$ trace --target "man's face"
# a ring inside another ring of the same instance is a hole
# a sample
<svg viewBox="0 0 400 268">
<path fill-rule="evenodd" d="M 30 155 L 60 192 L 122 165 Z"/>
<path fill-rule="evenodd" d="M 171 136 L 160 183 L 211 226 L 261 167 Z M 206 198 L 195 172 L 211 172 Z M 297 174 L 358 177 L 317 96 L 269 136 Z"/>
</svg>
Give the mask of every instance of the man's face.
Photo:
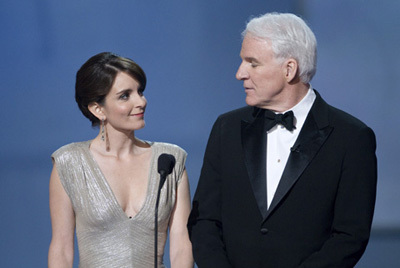
<svg viewBox="0 0 400 268">
<path fill-rule="evenodd" d="M 286 71 L 282 63 L 275 58 L 270 43 L 267 41 L 259 39 L 247 34 L 243 41 L 240 56 L 242 58 L 242 62 L 238 69 L 236 76 L 237 80 L 242 80 L 246 95 L 246 103 L 251 106 L 255 106 L 261 108 L 265 108 L 277 111 L 280 104 L 284 103 L 286 95 L 285 88 L 286 84 L 285 73 Z"/>
</svg>

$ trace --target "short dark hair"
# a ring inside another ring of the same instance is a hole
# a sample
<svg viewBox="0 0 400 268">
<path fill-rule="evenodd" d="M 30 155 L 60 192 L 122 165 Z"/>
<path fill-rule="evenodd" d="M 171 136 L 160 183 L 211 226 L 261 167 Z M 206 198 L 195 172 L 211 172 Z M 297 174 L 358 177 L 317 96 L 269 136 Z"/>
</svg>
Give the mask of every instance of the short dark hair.
<svg viewBox="0 0 400 268">
<path fill-rule="evenodd" d="M 93 127 L 100 124 L 99 119 L 90 112 L 88 108 L 89 104 L 96 102 L 101 105 L 103 105 L 106 96 L 110 91 L 113 84 L 118 73 L 123 72 L 128 74 L 139 83 L 139 91 L 144 92 L 146 85 L 146 76 L 141 67 L 132 60 L 128 58 L 122 57 L 110 52 L 104 52 L 93 56 L 84 63 L 78 71 L 76 75 L 75 92 L 75 99 L 82 114 L 91 121 Z"/>
</svg>

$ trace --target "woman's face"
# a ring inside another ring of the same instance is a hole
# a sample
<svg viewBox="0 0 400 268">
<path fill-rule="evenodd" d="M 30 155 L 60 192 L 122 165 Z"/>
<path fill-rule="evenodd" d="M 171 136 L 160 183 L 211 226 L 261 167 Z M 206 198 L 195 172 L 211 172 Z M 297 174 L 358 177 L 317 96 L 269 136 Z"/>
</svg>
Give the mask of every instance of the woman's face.
<svg viewBox="0 0 400 268">
<path fill-rule="evenodd" d="M 105 98 L 105 101 L 102 110 L 107 121 L 107 126 L 123 132 L 135 130 L 145 127 L 144 114 L 147 102 L 143 94 L 139 89 L 140 86 L 138 82 L 126 73 L 120 71 L 117 75 L 110 91 Z"/>
</svg>

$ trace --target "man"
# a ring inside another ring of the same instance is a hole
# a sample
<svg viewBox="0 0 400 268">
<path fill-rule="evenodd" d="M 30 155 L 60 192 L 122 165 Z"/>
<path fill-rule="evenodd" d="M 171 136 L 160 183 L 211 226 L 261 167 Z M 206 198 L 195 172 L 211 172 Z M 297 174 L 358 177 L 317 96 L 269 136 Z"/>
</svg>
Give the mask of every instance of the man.
<svg viewBox="0 0 400 268">
<path fill-rule="evenodd" d="M 316 43 L 315 36 L 303 20 L 292 14 L 271 13 L 252 19 L 247 25 L 240 54 L 242 61 L 236 75 L 237 79 L 243 81 L 248 106 L 222 115 L 216 120 L 210 135 L 188 225 L 192 243 L 195 260 L 199 268 L 209 268 L 240 267 L 245 268 L 268 267 L 274 268 L 307 267 L 353 267 L 361 257 L 368 243 L 375 202 L 377 176 L 375 151 L 376 147 L 375 137 L 372 130 L 356 118 L 327 104 L 309 83 L 316 71 Z"/>
</svg>

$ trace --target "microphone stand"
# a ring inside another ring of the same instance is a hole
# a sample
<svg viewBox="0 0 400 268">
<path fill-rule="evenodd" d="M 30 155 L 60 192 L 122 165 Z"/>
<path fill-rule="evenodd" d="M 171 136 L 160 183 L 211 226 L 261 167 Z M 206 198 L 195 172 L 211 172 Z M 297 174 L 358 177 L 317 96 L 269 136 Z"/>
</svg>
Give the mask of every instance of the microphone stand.
<svg viewBox="0 0 400 268">
<path fill-rule="evenodd" d="M 154 226 L 155 224 L 154 237 L 154 267 L 157 268 L 158 264 L 158 211 L 160 195 L 161 190 L 165 182 L 167 175 L 171 173 L 175 165 L 176 160 L 175 159 L 173 155 L 167 154 L 161 154 L 158 159 L 158 172 L 160 175 L 160 180 L 157 195 L 155 210 L 155 221 Z"/>
<path fill-rule="evenodd" d="M 161 182 L 158 189 L 157 196 L 155 210 L 155 217 L 154 215 L 155 220 L 154 243 L 154 267 L 157 268 L 158 266 L 158 211 L 160 195 L 161 190 L 162 186 L 162 184 Z M 160 173 L 160 182 L 166 181 L 165 180 L 165 178 L 166 176 L 164 172 Z"/>
</svg>

